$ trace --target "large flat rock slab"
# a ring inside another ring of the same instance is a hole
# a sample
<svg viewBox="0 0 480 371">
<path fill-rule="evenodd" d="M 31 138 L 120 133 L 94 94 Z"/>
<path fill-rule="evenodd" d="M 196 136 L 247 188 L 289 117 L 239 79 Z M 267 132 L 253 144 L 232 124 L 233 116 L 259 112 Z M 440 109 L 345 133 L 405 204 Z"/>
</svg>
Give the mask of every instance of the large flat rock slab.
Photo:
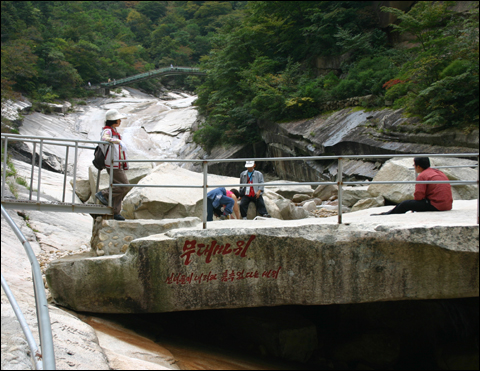
<svg viewBox="0 0 480 371">
<path fill-rule="evenodd" d="M 342 225 L 336 224 L 336 218 L 283 221 L 278 220 L 228 221 L 208 223 L 208 230 L 193 228 L 176 230 L 133 240 L 124 255 L 57 261 L 51 264 L 46 275 L 53 298 L 58 304 L 80 311 L 119 313 L 158 312 L 263 306 L 344 304 L 383 301 L 454 298 L 478 296 L 478 230 L 475 201 L 457 201 L 451 212 L 419 213 L 380 217 L 366 216 L 378 210 L 364 210 L 357 213 L 346 214 Z"/>
</svg>

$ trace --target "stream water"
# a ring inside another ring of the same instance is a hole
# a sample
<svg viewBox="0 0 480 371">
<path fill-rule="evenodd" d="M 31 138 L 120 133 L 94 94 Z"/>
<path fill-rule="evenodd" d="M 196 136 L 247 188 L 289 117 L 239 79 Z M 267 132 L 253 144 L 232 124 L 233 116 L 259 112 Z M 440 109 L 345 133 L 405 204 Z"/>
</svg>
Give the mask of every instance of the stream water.
<svg viewBox="0 0 480 371">
<path fill-rule="evenodd" d="M 102 347 L 102 342 L 110 342 L 112 337 L 130 345 L 144 350 L 145 353 L 156 354 L 172 367 L 184 370 L 266 370 L 281 369 L 285 370 L 304 369 L 318 369 L 301 363 L 283 360 L 276 358 L 255 354 L 240 347 L 236 348 L 219 344 L 218 339 L 224 335 L 219 333 L 216 339 L 210 333 L 200 334 L 194 329 L 188 329 L 182 328 L 180 318 L 189 315 L 185 313 L 172 320 L 172 316 L 168 314 L 146 315 L 81 315 L 79 317 L 95 329 Z M 164 321 L 170 321 L 170 326 L 165 327 Z M 230 344 L 237 344 L 234 340 Z"/>
</svg>

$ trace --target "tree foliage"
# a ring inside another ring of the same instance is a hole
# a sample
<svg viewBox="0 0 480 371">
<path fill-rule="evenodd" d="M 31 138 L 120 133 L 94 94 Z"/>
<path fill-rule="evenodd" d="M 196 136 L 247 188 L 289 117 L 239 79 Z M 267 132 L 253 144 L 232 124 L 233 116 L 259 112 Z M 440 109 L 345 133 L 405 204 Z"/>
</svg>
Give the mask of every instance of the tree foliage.
<svg viewBox="0 0 480 371">
<path fill-rule="evenodd" d="M 471 2 L 471 9 L 463 12 L 453 11 L 456 2 L 418 2 L 407 12 L 392 8 L 381 9 L 396 16 L 397 22 L 391 26 L 401 34 L 410 35 L 411 44 L 403 48 L 390 45 L 385 29 L 380 27 L 378 17 L 372 2 L 360 1 L 94 1 L 1 1 L 2 48 L 1 85 L 2 100 L 17 91 L 40 100 L 50 100 L 86 94 L 82 86 L 127 76 L 172 64 L 179 66 L 201 66 L 208 74 L 203 80 L 196 77 L 177 79 L 198 88 L 197 106 L 206 119 L 204 126 L 195 135 L 195 140 L 207 147 L 222 143 L 245 143 L 259 140 L 259 127 L 267 122 L 309 118 L 319 114 L 324 102 L 371 94 L 382 100 L 394 101 L 394 107 L 405 108 L 408 113 L 419 116 L 425 123 L 442 127 L 478 124 L 478 2 Z M 318 66 L 321 61 L 336 61 L 330 70 Z"/>
<path fill-rule="evenodd" d="M 225 24 L 212 39 L 212 51 L 201 60 L 203 67 L 208 73 L 206 81 L 198 90 L 199 96 L 197 103 L 200 109 L 207 117 L 207 121 L 195 138 L 200 142 L 207 145 L 204 139 L 213 131 L 217 141 L 227 143 L 255 142 L 259 137 L 259 124 L 268 121 L 279 121 L 311 117 L 320 113 L 320 104 L 329 100 L 342 99 L 357 95 L 383 93 L 381 84 L 394 76 L 396 68 L 388 59 L 374 56 L 386 50 L 386 38 L 382 31 L 375 29 L 375 21 L 370 3 L 349 1 L 331 2 L 310 2 L 256 1 L 248 4 L 243 18 Z M 350 57 L 345 58 L 344 69 L 347 78 L 341 79 L 336 75 L 318 76 L 314 67 L 318 56 L 338 56 L 350 52 Z M 237 119 L 240 112 L 243 120 Z"/>
<path fill-rule="evenodd" d="M 436 2 L 426 1 L 417 3 L 408 13 L 392 8 L 384 8 L 385 11 L 395 14 L 402 22 L 394 27 L 401 33 L 410 33 L 416 37 L 411 41 L 412 47 L 404 50 L 407 62 L 403 64 L 397 77 L 400 83 L 388 88 L 387 98 L 394 100 L 396 107 L 405 107 L 408 112 L 419 116 L 428 124 L 443 127 L 470 125 L 478 125 L 479 113 L 479 87 L 478 74 L 479 68 L 478 39 L 479 35 L 478 2 L 471 2 L 471 10 L 461 13 L 451 10 L 456 2 Z"/>
<path fill-rule="evenodd" d="M 88 83 L 95 84 L 115 78 L 120 78 L 157 67 L 162 67 L 172 64 L 186 66 L 196 65 L 201 57 L 209 52 L 211 38 L 217 27 L 221 27 L 228 16 L 237 17 L 236 13 L 246 5 L 244 1 L 204 1 L 186 2 L 164 1 L 65 1 L 2 1 L 2 98 L 15 90 L 31 96 L 44 96 L 41 92 L 50 87 L 54 95 L 64 98 L 85 93 L 80 87 Z"/>
</svg>

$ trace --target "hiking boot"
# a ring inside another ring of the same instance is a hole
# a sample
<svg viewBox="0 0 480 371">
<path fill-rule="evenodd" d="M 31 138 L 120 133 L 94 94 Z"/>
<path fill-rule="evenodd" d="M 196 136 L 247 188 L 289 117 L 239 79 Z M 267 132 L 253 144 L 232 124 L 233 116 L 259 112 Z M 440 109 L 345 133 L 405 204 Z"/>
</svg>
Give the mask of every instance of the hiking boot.
<svg viewBox="0 0 480 371">
<path fill-rule="evenodd" d="M 115 220 L 121 221 L 125 221 L 125 218 L 121 215 L 119 214 L 115 214 L 114 217 Z"/>
<path fill-rule="evenodd" d="M 243 220 L 247 220 L 247 217 L 243 217 Z"/>
<path fill-rule="evenodd" d="M 267 213 L 265 214 L 263 214 L 262 217 L 269 218 L 271 218 L 271 216 Z"/>
<path fill-rule="evenodd" d="M 103 205 L 108 206 L 108 202 L 103 195 L 102 192 L 99 192 L 95 194 L 95 196 Z"/>
<path fill-rule="evenodd" d="M 228 213 L 227 215 L 224 211 L 220 217 L 221 221 L 222 220 L 228 219 Z"/>
</svg>

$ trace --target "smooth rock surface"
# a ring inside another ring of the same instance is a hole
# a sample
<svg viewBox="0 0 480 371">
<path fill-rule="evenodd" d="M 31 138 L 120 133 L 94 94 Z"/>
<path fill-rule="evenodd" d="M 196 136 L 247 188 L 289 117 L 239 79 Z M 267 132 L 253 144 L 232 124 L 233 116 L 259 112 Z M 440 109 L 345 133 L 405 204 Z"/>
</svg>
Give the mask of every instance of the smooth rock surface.
<svg viewBox="0 0 480 371">
<path fill-rule="evenodd" d="M 193 227 L 201 223 L 200 219 L 195 217 L 191 217 L 180 219 L 144 220 L 134 219 L 136 220 L 128 220 L 120 222 L 113 219 L 105 219 L 97 216 L 93 229 L 90 243 L 92 252 L 97 256 L 123 254 L 126 250 L 130 242 L 135 239 L 161 233 L 165 233 L 169 230 L 174 229 Z"/>
<path fill-rule="evenodd" d="M 333 113 L 323 114 L 313 118 L 283 123 L 263 124 L 262 137 L 267 146 L 269 156 L 276 157 L 319 156 L 326 154 L 343 155 L 379 154 L 440 153 L 475 153 L 478 149 L 478 129 L 468 134 L 460 130 L 450 129 L 434 133 L 422 132 L 425 128 L 418 123 L 418 119 L 405 117 L 402 110 L 385 109 L 370 111 L 346 108 Z M 284 179 L 303 181 L 333 181 L 336 176 L 336 161 L 332 160 L 313 161 L 296 160 L 273 163 L 278 176 Z M 372 179 L 378 170 L 378 165 L 374 162 L 359 160 L 347 160 L 344 164 L 344 178 Z"/>
<path fill-rule="evenodd" d="M 362 199 L 368 198 L 373 196 L 368 192 L 368 186 L 355 187 L 351 186 L 347 186 L 343 188 L 342 203 L 344 206 L 351 207 L 357 202 Z"/>
<path fill-rule="evenodd" d="M 353 212 L 361 210 L 366 209 L 384 206 L 385 202 L 385 200 L 382 195 L 377 197 L 373 198 L 362 199 L 355 203 L 351 210 Z"/>
<path fill-rule="evenodd" d="M 122 215 L 129 219 L 148 219 L 181 218 L 193 216 L 201 219 L 203 207 L 203 188 L 197 188 L 169 187 L 168 188 L 138 187 L 131 190 L 124 199 Z M 187 170 L 169 163 L 165 163 L 154 168 L 152 172 L 137 184 L 142 185 L 184 185 L 203 186 L 203 174 Z M 264 200 L 268 211 L 273 217 L 280 218 L 280 213 L 275 202 L 282 197 L 271 191 L 270 187 L 265 187 Z M 232 184 L 225 189 L 239 188 L 239 178 L 235 178 L 210 174 L 207 181 L 209 186 L 208 191 L 212 185 Z M 250 214 L 250 218 L 255 217 Z"/>
<path fill-rule="evenodd" d="M 294 184 L 295 182 L 284 180 L 276 180 L 278 181 L 265 182 L 266 187 L 264 188 L 268 191 L 274 192 L 288 199 L 292 199 L 296 194 L 302 194 L 307 195 L 311 197 L 315 191 L 310 187 L 312 186 L 304 185 L 280 186 L 272 186 L 272 184 L 290 183 Z"/>
<path fill-rule="evenodd" d="M 415 181 L 417 176 L 413 169 L 413 158 L 409 157 L 407 158 L 398 158 L 387 161 L 372 181 Z M 413 199 L 414 196 L 415 184 L 373 184 L 368 187 L 368 192 L 375 197 L 382 195 L 386 199 L 397 204 L 403 201 Z M 449 180 L 477 180 L 477 170 L 474 168 L 442 168 L 438 170 L 442 170 Z M 452 185 L 452 195 L 454 200 L 461 200 L 476 199 L 478 196 L 478 187 L 474 184 L 466 184 L 464 185 Z M 430 158 L 431 166 L 446 166 L 473 165 L 477 162 L 465 159 L 447 158 L 439 157 L 441 158 Z"/>
<path fill-rule="evenodd" d="M 312 196 L 318 198 L 324 201 L 329 199 L 333 196 L 338 194 L 338 186 L 336 185 L 319 185 L 315 190 Z"/>
</svg>

